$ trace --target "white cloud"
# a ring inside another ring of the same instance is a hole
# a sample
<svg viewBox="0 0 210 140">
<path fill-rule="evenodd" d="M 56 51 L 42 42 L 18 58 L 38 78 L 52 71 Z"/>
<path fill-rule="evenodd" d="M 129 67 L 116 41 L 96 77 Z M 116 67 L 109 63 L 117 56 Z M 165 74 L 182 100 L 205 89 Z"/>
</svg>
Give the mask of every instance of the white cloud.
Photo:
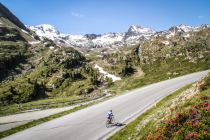
<svg viewBox="0 0 210 140">
<path fill-rule="evenodd" d="M 71 15 L 78 18 L 83 18 L 85 16 L 83 14 L 76 12 L 71 12 Z"/>
<path fill-rule="evenodd" d="M 200 19 L 204 19 L 206 17 L 202 15 L 201 15 L 197 17 Z"/>
</svg>

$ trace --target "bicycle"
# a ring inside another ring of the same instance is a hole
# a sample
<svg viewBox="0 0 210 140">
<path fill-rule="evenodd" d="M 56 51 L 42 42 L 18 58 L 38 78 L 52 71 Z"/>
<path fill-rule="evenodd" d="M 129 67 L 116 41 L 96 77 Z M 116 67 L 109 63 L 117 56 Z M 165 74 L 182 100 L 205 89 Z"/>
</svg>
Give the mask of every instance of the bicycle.
<svg viewBox="0 0 210 140">
<path fill-rule="evenodd" d="M 107 118 L 106 125 L 107 128 L 115 125 L 115 119 L 113 115 L 111 118 L 112 119 L 108 119 Z"/>
</svg>

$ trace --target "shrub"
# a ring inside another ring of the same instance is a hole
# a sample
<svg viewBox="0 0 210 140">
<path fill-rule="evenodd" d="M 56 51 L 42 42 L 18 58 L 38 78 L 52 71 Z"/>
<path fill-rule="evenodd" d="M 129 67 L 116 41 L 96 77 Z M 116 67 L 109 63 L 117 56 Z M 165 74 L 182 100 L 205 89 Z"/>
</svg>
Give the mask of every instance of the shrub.
<svg viewBox="0 0 210 140">
<path fill-rule="evenodd" d="M 209 123 L 210 117 L 210 106 L 209 97 L 207 96 L 200 96 L 200 98 L 198 98 L 198 100 L 197 104 L 196 104 L 186 111 L 181 113 L 177 113 L 173 118 L 163 121 L 159 127 L 147 137 L 149 140 L 166 139 L 205 139 L 209 138 L 210 134 L 209 129 L 210 131 L 210 121 Z"/>
</svg>

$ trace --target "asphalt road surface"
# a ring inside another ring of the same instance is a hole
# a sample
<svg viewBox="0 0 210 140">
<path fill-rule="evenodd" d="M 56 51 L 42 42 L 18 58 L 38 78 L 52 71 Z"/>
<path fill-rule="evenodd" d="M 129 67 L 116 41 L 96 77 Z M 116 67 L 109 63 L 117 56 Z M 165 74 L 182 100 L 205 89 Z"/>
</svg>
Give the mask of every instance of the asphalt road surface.
<svg viewBox="0 0 210 140">
<path fill-rule="evenodd" d="M 3 139 L 8 140 L 88 140 L 105 139 L 116 131 L 122 127 L 120 126 L 115 126 L 106 128 L 105 124 L 106 120 L 106 114 L 111 108 L 115 116 L 115 121 L 124 124 L 126 124 L 135 118 L 156 103 L 159 100 L 185 85 L 196 81 L 200 79 L 210 71 L 204 71 L 202 72 L 194 73 L 192 74 L 161 82 L 147 86 L 134 90 L 122 95 L 100 103 L 98 104 L 81 110 L 59 118 L 53 120 L 14 134 Z"/>
</svg>

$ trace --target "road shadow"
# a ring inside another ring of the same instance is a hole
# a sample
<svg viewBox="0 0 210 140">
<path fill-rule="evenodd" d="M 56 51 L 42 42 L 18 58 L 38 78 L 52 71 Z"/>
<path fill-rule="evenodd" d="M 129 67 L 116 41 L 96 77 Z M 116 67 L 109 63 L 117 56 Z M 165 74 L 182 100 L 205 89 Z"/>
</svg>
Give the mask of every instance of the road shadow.
<svg viewBox="0 0 210 140">
<path fill-rule="evenodd" d="M 117 122 L 113 125 L 119 127 L 126 125 L 127 124 Z"/>
<path fill-rule="evenodd" d="M 113 126 L 119 127 L 121 127 L 127 124 L 117 122 L 115 123 L 111 124 L 107 127 L 115 127 Z"/>
</svg>

